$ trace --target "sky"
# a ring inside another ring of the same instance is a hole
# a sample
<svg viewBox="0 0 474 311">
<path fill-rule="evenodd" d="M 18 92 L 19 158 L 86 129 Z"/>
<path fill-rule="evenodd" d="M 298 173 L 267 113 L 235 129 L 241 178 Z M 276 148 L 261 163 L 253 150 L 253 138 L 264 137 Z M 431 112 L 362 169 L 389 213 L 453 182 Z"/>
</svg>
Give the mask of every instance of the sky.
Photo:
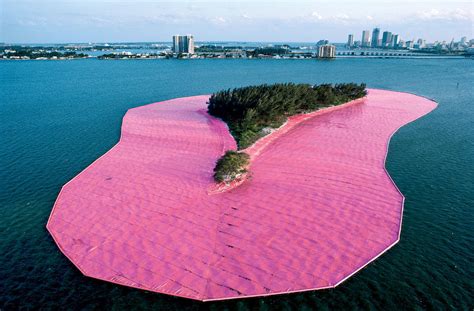
<svg viewBox="0 0 474 311">
<path fill-rule="evenodd" d="M 355 40 L 360 40 L 362 30 L 377 27 L 397 33 L 405 40 L 423 38 L 430 42 L 455 39 L 457 42 L 463 36 L 474 39 L 474 0 L 458 1 L 360 0 L 356 1 L 322 0 L 310 1 L 304 0 L 282 1 L 256 0 L 226 1 L 210 0 L 206 1 L 178 0 L 174 1 L 146 0 L 129 1 L 109 0 L 0 0 L 0 42 L 13 43 L 115 42 L 150 42 L 171 41 L 172 34 L 193 34 L 197 41 L 313 42 L 324 38 L 332 42 L 345 42 L 349 33 L 355 34 Z"/>
</svg>

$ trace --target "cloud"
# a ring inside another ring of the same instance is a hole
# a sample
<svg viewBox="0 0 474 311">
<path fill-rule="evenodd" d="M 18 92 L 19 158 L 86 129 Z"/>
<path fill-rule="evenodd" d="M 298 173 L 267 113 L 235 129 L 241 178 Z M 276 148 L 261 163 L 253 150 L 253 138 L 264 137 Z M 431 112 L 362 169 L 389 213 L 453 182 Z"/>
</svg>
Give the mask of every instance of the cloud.
<svg viewBox="0 0 474 311">
<path fill-rule="evenodd" d="M 20 19 L 17 21 L 19 25 L 24 26 L 38 26 L 38 23 L 36 21 L 30 20 Z"/>
<path fill-rule="evenodd" d="M 314 11 L 311 13 L 311 17 L 312 17 L 318 20 L 322 20 L 323 19 L 322 14 L 321 16 L 318 12 Z"/>
<path fill-rule="evenodd" d="M 217 25 L 222 25 L 227 24 L 228 20 L 225 18 L 221 16 L 216 17 L 212 18 L 211 17 L 210 22 Z"/>
<path fill-rule="evenodd" d="M 135 1 L 125 0 L 52 0 L 45 1 L 23 0 L 0 0 L 4 2 L 2 19 L 4 41 L 49 42 L 53 40 L 64 41 L 75 41 L 83 39 L 91 41 L 108 40 L 169 40 L 169 34 L 194 32 L 199 39 L 257 40 L 304 40 L 315 40 L 325 37 L 333 41 L 344 41 L 348 33 L 359 33 L 364 29 L 370 29 L 376 26 L 395 32 L 406 38 L 415 35 L 431 40 L 448 39 L 462 35 L 472 35 L 472 29 L 474 12 L 471 3 L 465 0 L 435 1 L 424 0 L 412 3 L 408 0 L 377 0 L 391 5 L 367 5 L 345 0 L 344 5 L 333 3 L 338 1 L 306 1 L 271 0 L 259 1 L 242 0 L 236 1 L 200 0 L 138 0 L 139 6 Z"/>
<path fill-rule="evenodd" d="M 47 19 L 42 17 L 30 17 L 28 18 L 23 18 L 16 20 L 16 23 L 21 26 L 30 27 L 48 26 L 48 23 L 52 23 Z M 57 24 L 59 23 L 55 22 L 56 25 L 59 25 Z"/>
<path fill-rule="evenodd" d="M 470 12 L 466 10 L 458 9 L 453 10 L 449 11 L 443 11 L 433 8 L 432 9 L 424 11 L 419 12 L 415 15 L 422 20 L 427 21 L 433 20 L 446 21 L 464 21 L 473 20 L 473 15 L 474 15 L 472 11 Z"/>
<path fill-rule="evenodd" d="M 350 18 L 347 14 L 341 13 L 336 15 L 332 18 L 335 20 L 348 21 Z"/>
</svg>

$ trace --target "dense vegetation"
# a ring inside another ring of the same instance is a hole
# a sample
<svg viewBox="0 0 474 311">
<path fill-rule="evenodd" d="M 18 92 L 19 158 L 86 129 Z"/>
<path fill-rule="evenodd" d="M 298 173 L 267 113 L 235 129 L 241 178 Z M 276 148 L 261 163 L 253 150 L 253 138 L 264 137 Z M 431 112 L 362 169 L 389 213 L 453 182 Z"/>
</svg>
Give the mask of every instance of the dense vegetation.
<svg viewBox="0 0 474 311">
<path fill-rule="evenodd" d="M 215 53 L 220 53 L 225 52 L 242 50 L 244 48 L 241 46 L 233 46 L 215 45 L 203 45 L 195 48 L 195 52 L 208 53 L 208 52 Z"/>
<path fill-rule="evenodd" d="M 229 150 L 218 160 L 215 168 L 214 169 L 214 178 L 216 182 L 229 182 L 233 180 L 239 176 L 247 172 L 246 167 L 249 162 L 249 157 L 247 154 Z"/>
<path fill-rule="evenodd" d="M 251 55 L 255 57 L 259 55 L 269 55 L 267 56 L 281 55 L 289 53 L 290 51 L 288 48 L 284 47 L 263 47 L 261 48 L 257 48 L 253 51 L 248 51 L 247 55 Z"/>
<path fill-rule="evenodd" d="M 50 59 L 51 58 L 84 58 L 89 56 L 83 53 L 78 53 L 71 51 L 61 52 L 41 49 L 20 47 L 15 47 L 15 49 L 9 49 L 3 48 L 0 50 L 0 54 L 6 58 L 26 58 L 31 59 L 46 58 Z"/>
<path fill-rule="evenodd" d="M 270 128 L 276 128 L 283 124 L 289 116 L 297 114 L 304 113 L 339 104 L 362 97 L 366 95 L 366 85 L 353 83 L 316 85 L 287 83 L 268 85 L 252 86 L 221 91 L 212 95 L 209 101 L 208 110 L 209 114 L 222 119 L 228 126 L 240 149 L 244 149 L 269 132 Z"/>
</svg>

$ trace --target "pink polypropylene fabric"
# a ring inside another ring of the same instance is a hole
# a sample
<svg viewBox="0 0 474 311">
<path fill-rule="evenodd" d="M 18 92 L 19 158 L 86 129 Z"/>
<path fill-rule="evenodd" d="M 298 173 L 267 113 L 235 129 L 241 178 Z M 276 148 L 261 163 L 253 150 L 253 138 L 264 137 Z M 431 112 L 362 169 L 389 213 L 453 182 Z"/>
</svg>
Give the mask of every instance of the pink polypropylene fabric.
<svg viewBox="0 0 474 311">
<path fill-rule="evenodd" d="M 52 211 L 47 227 L 62 252 L 87 276 L 141 289 L 199 300 L 215 300 L 268 295 L 334 287 L 375 259 L 399 240 L 404 198 L 385 170 L 385 159 L 391 135 L 400 127 L 426 114 L 437 106 L 433 101 L 410 94 L 371 89 L 365 99 L 354 104 L 308 118 L 294 117 L 274 135 L 262 148 L 256 148 L 250 165 L 251 177 L 237 187 L 225 192 L 211 195 L 208 190 L 213 184 L 212 175 L 216 160 L 227 150 L 237 147 L 224 122 L 206 114 L 207 95 L 176 99 L 131 109 L 124 116 L 120 142 L 63 187 Z"/>
</svg>

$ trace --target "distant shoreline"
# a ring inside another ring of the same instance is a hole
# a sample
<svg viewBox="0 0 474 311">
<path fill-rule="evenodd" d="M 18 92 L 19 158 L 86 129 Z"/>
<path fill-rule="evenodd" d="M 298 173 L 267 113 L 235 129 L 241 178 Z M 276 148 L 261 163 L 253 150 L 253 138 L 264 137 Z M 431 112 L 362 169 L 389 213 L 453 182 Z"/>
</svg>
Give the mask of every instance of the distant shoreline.
<svg viewBox="0 0 474 311">
<path fill-rule="evenodd" d="M 83 60 L 96 59 L 94 60 L 115 61 L 138 60 L 201 60 L 205 59 L 218 60 L 234 60 L 238 59 L 243 60 L 306 60 L 329 61 L 333 61 L 337 59 L 472 59 L 474 56 L 455 55 L 423 56 L 366 56 L 356 55 L 354 56 L 338 56 L 332 59 L 320 59 L 316 57 L 309 57 L 299 58 L 295 57 L 291 58 L 277 57 L 258 57 L 248 58 L 226 57 L 207 57 L 185 58 L 179 59 L 175 58 L 155 57 L 118 58 L 113 58 L 99 59 L 98 56 L 94 56 L 75 58 L 64 58 L 52 59 L 54 58 L 28 59 L 0 58 L 0 61 L 62 61 Z"/>
</svg>

